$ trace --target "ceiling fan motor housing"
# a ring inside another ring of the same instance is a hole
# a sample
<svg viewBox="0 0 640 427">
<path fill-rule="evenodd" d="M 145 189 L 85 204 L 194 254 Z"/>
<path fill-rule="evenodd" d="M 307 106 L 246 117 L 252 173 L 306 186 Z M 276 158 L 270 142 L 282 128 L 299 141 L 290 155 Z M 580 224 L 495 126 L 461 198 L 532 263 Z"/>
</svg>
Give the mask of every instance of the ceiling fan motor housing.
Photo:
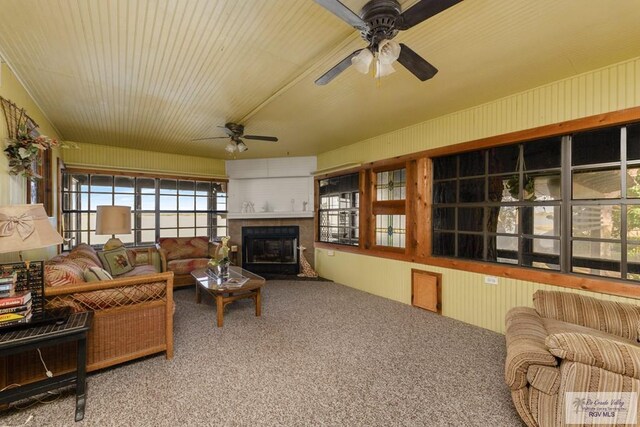
<svg viewBox="0 0 640 427">
<path fill-rule="evenodd" d="M 367 23 L 369 28 L 365 31 L 361 31 L 361 37 L 369 43 L 369 48 L 374 50 L 378 48 L 378 44 L 383 40 L 390 40 L 396 36 L 398 32 L 396 28 L 396 21 L 401 12 L 401 7 L 397 0 L 372 0 L 365 5 L 360 12 L 360 16 L 363 21 Z"/>
<path fill-rule="evenodd" d="M 234 135 L 234 136 L 239 137 L 243 136 L 244 132 L 244 127 L 245 126 L 230 122 L 225 124 L 225 127 L 235 134 Z"/>
</svg>

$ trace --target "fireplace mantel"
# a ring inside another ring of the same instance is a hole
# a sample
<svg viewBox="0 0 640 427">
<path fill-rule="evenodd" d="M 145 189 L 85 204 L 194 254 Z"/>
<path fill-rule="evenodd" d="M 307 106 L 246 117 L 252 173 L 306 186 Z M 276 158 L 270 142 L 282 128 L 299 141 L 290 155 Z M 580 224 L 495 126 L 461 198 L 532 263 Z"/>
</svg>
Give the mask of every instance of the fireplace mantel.
<svg viewBox="0 0 640 427">
<path fill-rule="evenodd" d="M 290 212 L 280 211 L 276 211 L 274 212 L 262 212 L 240 213 L 234 213 L 230 212 L 226 215 L 228 220 L 245 219 L 252 219 L 293 218 L 313 218 L 314 216 L 313 211 Z"/>
</svg>

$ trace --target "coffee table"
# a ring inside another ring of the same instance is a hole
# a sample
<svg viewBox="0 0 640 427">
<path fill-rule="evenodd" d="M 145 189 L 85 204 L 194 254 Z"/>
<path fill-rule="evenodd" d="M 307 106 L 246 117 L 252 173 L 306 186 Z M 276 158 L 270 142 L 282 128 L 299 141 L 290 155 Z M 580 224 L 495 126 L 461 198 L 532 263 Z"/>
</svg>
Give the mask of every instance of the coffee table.
<svg viewBox="0 0 640 427">
<path fill-rule="evenodd" d="M 222 328 L 223 324 L 224 308 L 230 303 L 237 300 L 245 298 L 250 298 L 254 300 L 255 306 L 255 316 L 261 316 L 261 289 L 266 280 L 262 277 L 236 266 L 229 266 L 229 278 L 225 279 L 219 278 L 210 270 L 206 268 L 199 269 L 192 271 L 192 275 L 196 280 L 196 302 L 201 304 L 201 292 L 204 291 L 210 294 L 215 298 L 217 311 L 217 326 Z M 238 282 L 245 282 L 240 285 L 229 283 L 229 279 Z"/>
</svg>

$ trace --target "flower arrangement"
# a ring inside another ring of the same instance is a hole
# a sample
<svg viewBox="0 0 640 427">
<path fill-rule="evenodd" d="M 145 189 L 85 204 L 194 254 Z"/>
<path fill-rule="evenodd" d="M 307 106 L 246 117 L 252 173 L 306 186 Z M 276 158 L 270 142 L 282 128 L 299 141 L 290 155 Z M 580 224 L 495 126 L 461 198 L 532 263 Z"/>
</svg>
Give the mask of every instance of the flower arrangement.
<svg viewBox="0 0 640 427">
<path fill-rule="evenodd" d="M 41 160 L 40 153 L 53 147 L 62 146 L 57 140 L 49 138 L 45 135 L 34 136 L 23 126 L 18 129 L 18 133 L 16 138 L 7 139 L 7 145 L 4 151 L 9 161 L 9 173 L 12 175 L 21 175 L 32 181 L 37 180 L 41 178 L 34 169 L 34 164 L 38 164 Z"/>
<path fill-rule="evenodd" d="M 230 250 L 228 244 L 230 237 L 226 236 L 221 238 L 221 245 L 216 254 L 208 263 L 208 267 L 222 275 L 227 275 L 230 262 L 229 254 Z"/>
</svg>

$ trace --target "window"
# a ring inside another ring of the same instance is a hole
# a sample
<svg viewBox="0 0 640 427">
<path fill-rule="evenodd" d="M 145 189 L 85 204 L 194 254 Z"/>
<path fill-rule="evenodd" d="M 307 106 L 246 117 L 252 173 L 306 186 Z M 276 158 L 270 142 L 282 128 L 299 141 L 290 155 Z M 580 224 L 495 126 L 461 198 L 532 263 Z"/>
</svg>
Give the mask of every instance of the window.
<svg viewBox="0 0 640 427">
<path fill-rule="evenodd" d="M 319 180 L 319 191 L 320 203 L 318 211 L 319 219 L 319 240 L 325 242 L 356 246 L 359 244 L 359 173 L 345 175 Z"/>
<path fill-rule="evenodd" d="M 66 249 L 81 243 L 96 245 L 104 244 L 110 236 L 95 235 L 97 205 L 120 205 L 132 207 L 132 234 L 118 236 L 125 244 L 136 245 L 147 245 L 155 243 L 159 237 L 223 236 L 227 234 L 226 215 L 227 206 L 226 183 L 211 181 L 82 173 L 68 171 L 63 173 L 62 200 L 62 209 L 65 237 L 75 239 L 67 245 Z"/>
<path fill-rule="evenodd" d="M 474 151 L 433 159 L 432 255 L 472 259 L 543 269 L 635 280 L 640 280 L 640 125 L 636 124 Z"/>
<path fill-rule="evenodd" d="M 373 202 L 373 209 L 375 216 L 375 245 L 379 246 L 395 248 L 405 248 L 406 240 L 406 216 L 405 211 L 406 189 L 407 184 L 406 175 L 406 168 L 400 168 L 398 169 L 381 171 L 374 174 L 375 180 L 375 198 Z"/>
</svg>

